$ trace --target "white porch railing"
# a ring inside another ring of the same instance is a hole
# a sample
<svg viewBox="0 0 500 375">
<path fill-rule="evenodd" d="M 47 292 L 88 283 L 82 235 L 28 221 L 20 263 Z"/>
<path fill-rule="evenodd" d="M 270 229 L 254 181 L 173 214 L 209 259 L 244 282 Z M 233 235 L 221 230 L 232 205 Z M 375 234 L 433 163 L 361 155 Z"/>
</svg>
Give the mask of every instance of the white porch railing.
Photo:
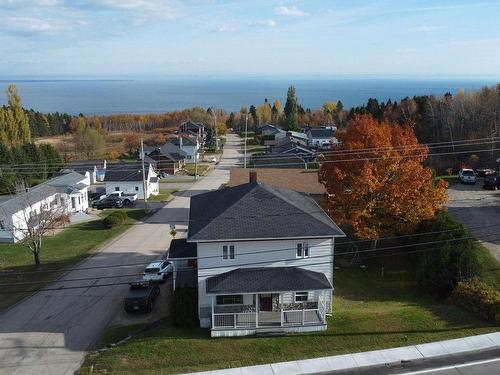
<svg viewBox="0 0 500 375">
<path fill-rule="evenodd" d="M 256 315 L 253 311 L 249 313 L 217 313 L 213 314 L 213 328 L 250 328 L 256 326 Z"/>
<path fill-rule="evenodd" d="M 325 324 L 325 305 L 318 304 L 318 309 L 284 310 L 273 312 L 261 312 L 257 313 L 253 312 L 237 313 L 214 313 L 212 317 L 212 324 L 214 329 L 222 329 L 226 328 L 241 329 L 276 326 L 286 327 L 289 326 L 301 326 L 319 324 Z"/>
</svg>

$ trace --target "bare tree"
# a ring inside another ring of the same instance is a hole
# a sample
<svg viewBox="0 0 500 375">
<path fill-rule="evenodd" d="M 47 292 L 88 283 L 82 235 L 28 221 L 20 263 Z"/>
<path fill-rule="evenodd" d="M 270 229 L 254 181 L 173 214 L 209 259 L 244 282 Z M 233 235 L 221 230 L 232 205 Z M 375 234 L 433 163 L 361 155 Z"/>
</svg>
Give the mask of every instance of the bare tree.
<svg viewBox="0 0 500 375">
<path fill-rule="evenodd" d="M 41 261 L 40 257 L 42 246 L 43 238 L 53 230 L 57 228 L 67 213 L 67 202 L 51 187 L 42 187 L 44 188 L 31 190 L 27 189 L 22 193 L 18 194 L 16 198 L 16 205 L 7 212 L 3 211 L 2 213 L 4 217 L 10 216 L 8 227 L 14 239 L 28 247 L 33 254 L 35 266 L 37 270 L 41 268 Z"/>
</svg>

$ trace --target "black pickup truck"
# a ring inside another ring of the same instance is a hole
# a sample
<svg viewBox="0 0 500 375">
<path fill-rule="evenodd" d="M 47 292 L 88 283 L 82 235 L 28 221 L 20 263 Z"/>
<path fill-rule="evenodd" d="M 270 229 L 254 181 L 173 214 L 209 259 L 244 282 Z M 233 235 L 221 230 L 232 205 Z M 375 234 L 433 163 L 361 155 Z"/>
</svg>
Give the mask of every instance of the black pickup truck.
<svg viewBox="0 0 500 375">
<path fill-rule="evenodd" d="M 130 284 L 130 288 L 128 294 L 125 298 L 124 303 L 124 310 L 128 313 L 139 311 L 144 311 L 151 312 L 153 308 L 155 300 L 160 293 L 160 288 L 158 284 L 154 282 L 148 281 L 138 281 Z"/>
</svg>

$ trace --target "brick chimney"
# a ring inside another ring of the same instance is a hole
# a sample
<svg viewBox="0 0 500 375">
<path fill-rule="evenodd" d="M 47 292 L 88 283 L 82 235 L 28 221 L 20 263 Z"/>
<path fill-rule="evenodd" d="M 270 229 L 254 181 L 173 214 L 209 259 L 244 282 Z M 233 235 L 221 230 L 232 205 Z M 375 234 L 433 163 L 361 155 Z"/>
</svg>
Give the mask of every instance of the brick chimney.
<svg viewBox="0 0 500 375">
<path fill-rule="evenodd" d="M 249 174 L 249 182 L 252 183 L 256 183 L 258 182 L 257 175 L 257 171 L 250 171 Z"/>
</svg>

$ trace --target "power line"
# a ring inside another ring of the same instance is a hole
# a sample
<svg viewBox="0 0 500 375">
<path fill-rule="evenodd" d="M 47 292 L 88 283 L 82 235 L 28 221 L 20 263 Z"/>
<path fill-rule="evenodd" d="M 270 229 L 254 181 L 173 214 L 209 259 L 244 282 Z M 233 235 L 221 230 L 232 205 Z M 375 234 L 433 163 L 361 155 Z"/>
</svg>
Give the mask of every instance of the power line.
<svg viewBox="0 0 500 375">
<path fill-rule="evenodd" d="M 339 252 L 334 256 L 341 256 L 359 253 L 368 253 L 405 248 L 409 248 L 426 245 L 434 245 L 449 242 L 463 241 L 470 240 L 482 243 L 488 241 L 482 240 L 478 240 L 472 236 L 441 240 L 416 243 L 375 248 L 376 249 L 359 250 L 344 252 Z M 149 264 L 152 262 L 139 262 L 135 263 L 116 265 L 86 267 L 80 267 L 72 270 L 79 271 L 83 270 L 124 267 L 130 267 Z M 240 255 L 242 256 L 253 255 L 273 252 L 288 251 L 296 250 L 296 246 L 292 248 L 278 248 L 252 252 L 247 252 Z M 21 275 L 45 273 L 65 270 L 59 269 L 47 270 L 20 272 L 13 272 L 5 273 L 5 276 L 17 276 Z M 107 276 L 88 278 L 61 280 L 67 282 L 104 279 L 116 277 L 124 277 L 128 275 L 118 275 L 114 276 Z M 238 264 L 238 266 L 245 265 L 252 265 L 279 262 L 291 260 L 298 260 L 295 256 L 294 258 L 282 259 L 270 261 L 258 262 L 252 262 L 244 264 Z M 186 260 L 191 259 L 199 260 L 204 259 L 222 258 L 220 253 L 219 255 L 182 258 Z M 332 248 L 331 244 L 326 245 L 320 245 L 314 246 L 309 249 L 328 248 Z M 198 268 L 198 270 L 226 268 L 226 265 L 221 266 Z M 331 257 L 332 254 L 315 256 L 308 256 L 309 259 L 325 257 Z M 0 286 L 10 286 L 18 284 L 0 284 Z M 495 233 L 483 237 L 499 236 Z M 18 285 L 30 285 L 29 281 L 28 283 L 21 283 Z M 432 234 L 437 232 L 429 232 L 421 234 Z M 441 231 L 448 232 L 451 230 Z M 131 274 L 130 277 L 136 274 Z M 497 240 L 496 238 L 491 240 Z M 168 258 L 163 260 L 169 260 Z"/>
<path fill-rule="evenodd" d="M 315 152 L 323 155 L 348 154 L 355 154 L 370 153 L 380 151 L 394 151 L 410 149 L 441 148 L 454 146 L 457 147 L 463 147 L 471 145 L 486 144 L 496 143 L 500 141 L 500 137 L 487 137 L 489 138 L 470 139 L 451 142 L 441 142 L 421 144 L 397 146 L 379 147 L 369 148 L 349 149 L 329 150 L 317 151 Z M 76 166 L 70 165 L 72 164 L 60 163 L 32 162 L 30 163 L 4 164 L 0 166 L 1 167 L 7 167 L 18 166 L 22 167 L 33 166 L 53 166 L 58 167 L 62 165 L 64 166 L 73 168 L 78 167 L 88 167 L 92 168 L 98 165 L 96 163 L 80 164 Z M 122 162 L 121 165 L 128 165 L 132 166 L 136 165 L 140 168 L 140 161 L 136 161 L 132 162 Z M 116 164 L 110 162 L 108 166 L 110 170 Z M 305 153 L 304 155 L 309 155 L 309 153 Z"/>
</svg>

